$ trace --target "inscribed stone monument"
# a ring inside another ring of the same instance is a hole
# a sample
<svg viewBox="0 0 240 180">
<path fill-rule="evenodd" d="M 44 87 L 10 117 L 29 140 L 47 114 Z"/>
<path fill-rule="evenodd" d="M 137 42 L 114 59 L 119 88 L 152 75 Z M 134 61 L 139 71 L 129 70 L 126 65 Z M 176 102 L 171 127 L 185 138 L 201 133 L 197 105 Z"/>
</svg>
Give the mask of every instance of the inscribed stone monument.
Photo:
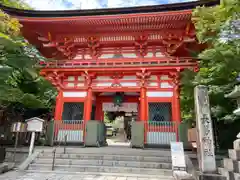
<svg viewBox="0 0 240 180">
<path fill-rule="evenodd" d="M 210 107 L 209 103 L 208 90 L 206 86 L 198 85 L 200 86 L 195 87 L 194 91 L 196 118 L 196 122 L 198 134 L 198 150 L 199 162 L 200 170 L 204 173 L 212 173 L 216 171 L 216 165 L 214 147 L 213 133 L 212 124 L 210 113 Z"/>
</svg>

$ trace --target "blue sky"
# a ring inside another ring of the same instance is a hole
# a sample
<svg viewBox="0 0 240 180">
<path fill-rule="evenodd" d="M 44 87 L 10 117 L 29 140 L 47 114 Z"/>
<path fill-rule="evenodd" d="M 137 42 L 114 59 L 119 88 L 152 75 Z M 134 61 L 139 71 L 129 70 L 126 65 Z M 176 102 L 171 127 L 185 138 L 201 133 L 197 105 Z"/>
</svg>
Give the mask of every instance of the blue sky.
<svg viewBox="0 0 240 180">
<path fill-rule="evenodd" d="M 192 1 L 194 0 L 22 0 L 24 1 L 37 10 L 60 10 L 81 9 L 92 9 L 105 8 L 124 7 L 128 7 L 146 5 L 168 4 L 172 3 L 187 2 Z"/>
</svg>

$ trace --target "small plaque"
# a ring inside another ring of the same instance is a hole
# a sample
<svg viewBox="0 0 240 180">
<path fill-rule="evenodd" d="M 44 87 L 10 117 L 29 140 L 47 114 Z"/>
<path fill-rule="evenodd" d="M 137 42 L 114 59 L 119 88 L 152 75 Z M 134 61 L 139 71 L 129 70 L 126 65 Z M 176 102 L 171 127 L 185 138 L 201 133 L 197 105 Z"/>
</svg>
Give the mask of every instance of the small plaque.
<svg viewBox="0 0 240 180">
<path fill-rule="evenodd" d="M 39 118 L 33 118 L 26 120 L 27 124 L 27 131 L 34 132 L 42 132 L 43 128 L 43 124 L 44 120 Z"/>
</svg>

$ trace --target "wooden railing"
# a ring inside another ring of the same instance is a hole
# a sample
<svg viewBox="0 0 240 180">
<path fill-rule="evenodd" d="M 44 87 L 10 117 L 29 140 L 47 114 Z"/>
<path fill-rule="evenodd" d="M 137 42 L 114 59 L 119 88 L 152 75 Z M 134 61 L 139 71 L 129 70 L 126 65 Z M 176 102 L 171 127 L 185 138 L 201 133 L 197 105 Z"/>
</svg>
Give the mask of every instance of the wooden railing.
<svg viewBox="0 0 240 180">
<path fill-rule="evenodd" d="M 197 65 L 197 61 L 195 59 L 187 58 L 145 58 L 142 60 L 140 60 L 136 58 L 129 58 L 125 59 L 108 59 L 103 60 L 103 59 L 95 61 L 89 60 L 78 60 L 64 61 L 58 60 L 60 61 L 40 62 L 38 66 L 42 68 L 80 68 L 85 67 L 90 68 L 107 67 L 111 68 L 118 67 L 124 67 L 145 66 L 173 66 L 180 65 L 185 66 L 183 65 L 193 66 Z"/>
</svg>

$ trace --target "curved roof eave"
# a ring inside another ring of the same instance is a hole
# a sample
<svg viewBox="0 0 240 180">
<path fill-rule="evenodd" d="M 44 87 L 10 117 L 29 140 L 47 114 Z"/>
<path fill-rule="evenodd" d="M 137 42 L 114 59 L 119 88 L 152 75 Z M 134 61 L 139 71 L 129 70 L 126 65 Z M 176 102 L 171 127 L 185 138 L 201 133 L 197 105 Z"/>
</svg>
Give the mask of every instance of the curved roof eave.
<svg viewBox="0 0 240 180">
<path fill-rule="evenodd" d="M 220 0 L 200 0 L 202 1 L 197 1 L 181 3 L 169 4 L 159 5 L 149 6 L 129 7 L 123 8 L 95 9 L 89 10 L 91 9 L 85 10 L 73 10 L 51 11 L 46 11 L 28 10 L 24 10 L 8 7 L 5 6 L 0 4 L 0 9 L 1 9 L 5 12 L 10 15 L 21 17 L 50 17 L 48 18 L 55 17 L 61 17 L 82 16 L 88 16 L 109 15 L 125 14 L 142 13 L 147 13 L 173 11 L 177 11 L 193 9 L 198 6 L 212 6 L 216 5 L 220 3 Z"/>
</svg>

